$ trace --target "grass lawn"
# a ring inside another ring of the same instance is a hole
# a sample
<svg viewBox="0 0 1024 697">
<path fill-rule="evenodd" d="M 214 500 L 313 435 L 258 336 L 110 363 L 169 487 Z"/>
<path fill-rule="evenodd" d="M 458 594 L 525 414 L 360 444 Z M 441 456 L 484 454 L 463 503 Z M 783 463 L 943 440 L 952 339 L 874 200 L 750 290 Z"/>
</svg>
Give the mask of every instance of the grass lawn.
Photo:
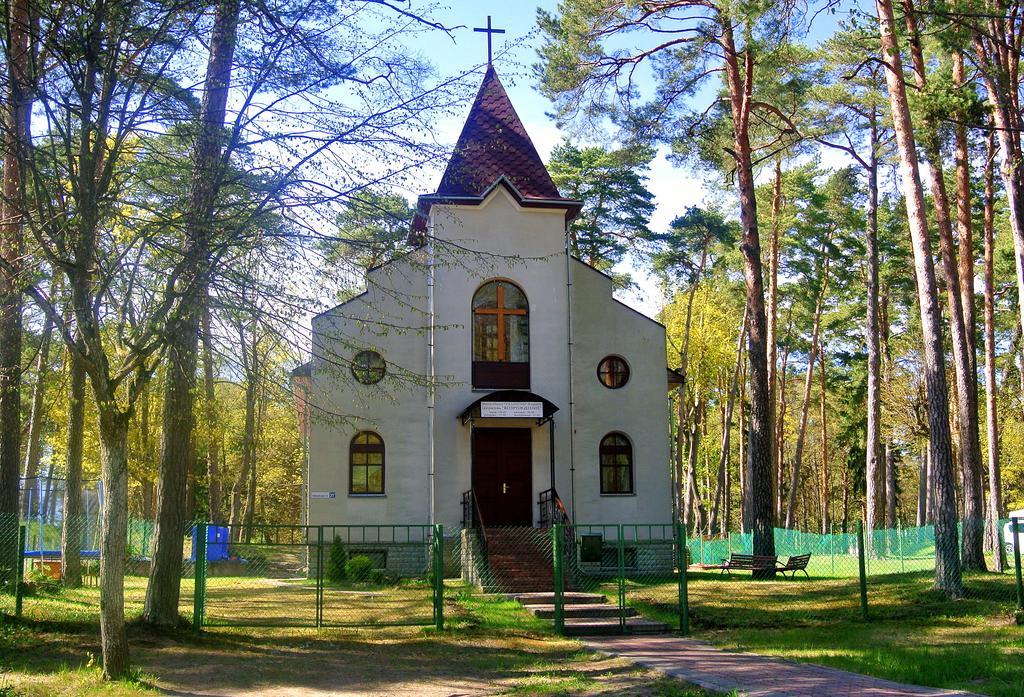
<svg viewBox="0 0 1024 697">
<path fill-rule="evenodd" d="M 693 635 L 725 648 L 780 656 L 794 660 L 821 664 L 899 681 L 951 689 L 963 689 L 999 697 L 1024 697 L 1024 627 L 1016 625 L 1012 616 L 1015 594 L 1012 575 L 978 574 L 966 576 L 967 598 L 950 603 L 931 588 L 933 577 L 929 571 L 869 578 L 869 621 L 860 618 L 859 591 L 856 579 L 820 578 L 753 582 L 748 574 L 721 577 L 708 573 L 693 573 L 688 587 Z M 629 584 L 626 599 L 643 614 L 677 625 L 677 590 L 674 582 L 653 585 Z"/>
<path fill-rule="evenodd" d="M 0 625 L 0 697 L 22 697 L 98 695 L 120 697 L 165 694 L 241 695 L 245 696 L 379 694 L 436 697 L 453 694 L 629 695 L 639 697 L 707 697 L 708 693 L 619 659 L 594 654 L 575 641 L 554 636 L 549 624 L 533 618 L 516 603 L 479 596 L 454 583 L 446 591 L 446 630 L 439 634 L 429 627 L 400 627 L 385 629 L 315 628 L 211 628 L 199 638 L 186 631 L 158 634 L 136 625 L 130 627 L 132 659 L 139 672 L 130 679 L 110 686 L 101 682 L 96 664 L 100 648 L 95 620 L 96 589 L 86 589 L 26 601 L 26 620 Z M 238 597 L 222 598 L 243 608 L 246 597 L 255 600 L 254 613 L 264 611 L 273 591 L 280 602 L 275 617 L 307 605 L 302 584 L 262 587 L 234 584 Z M 129 616 L 139 615 L 144 584 L 128 579 Z M 378 607 L 378 612 L 407 613 L 411 619 L 419 620 L 419 600 Z M 233 585 L 225 581 L 219 592 Z"/>
<path fill-rule="evenodd" d="M 392 587 L 329 586 L 323 590 L 325 623 L 363 622 L 421 624 L 384 629 L 333 627 L 315 630 L 315 589 L 299 579 L 223 577 L 209 579 L 207 614 L 214 623 L 244 620 L 255 627 L 217 626 L 197 638 L 187 631 L 158 635 L 136 625 L 131 628 L 133 661 L 140 671 L 133 679 L 110 687 L 98 678 L 97 588 L 88 588 L 25 600 L 25 620 L 0 626 L 0 697 L 50 695 L 150 695 L 165 691 L 211 695 L 406 694 L 410 695 L 487 694 L 633 695 L 644 697 L 695 697 L 705 693 L 620 660 L 592 654 L 575 641 L 554 637 L 550 623 L 529 616 L 517 603 L 481 595 L 456 582 L 449 582 L 445 595 L 446 630 L 439 634 L 431 627 L 430 588 L 422 582 L 405 582 Z M 932 590 L 930 571 L 869 578 L 870 620 L 861 619 L 857 579 L 826 576 L 793 580 L 753 581 L 748 574 L 691 573 L 689 595 L 694 636 L 727 648 L 817 663 L 900 681 L 1007 697 L 1024 697 L 1024 628 L 1013 623 L 1013 577 L 982 574 L 967 576 L 968 596 L 951 603 Z M 678 617 L 677 588 L 673 581 L 627 582 L 626 601 L 645 615 L 675 625 Z M 141 612 L 146 579 L 126 578 L 126 614 L 134 620 Z M 192 581 L 183 581 L 182 613 L 191 616 Z M 597 588 L 617 601 L 617 586 L 603 582 Z M 10 612 L 9 597 L 0 596 L 0 610 Z M 288 621 L 308 626 L 276 627 Z"/>
</svg>

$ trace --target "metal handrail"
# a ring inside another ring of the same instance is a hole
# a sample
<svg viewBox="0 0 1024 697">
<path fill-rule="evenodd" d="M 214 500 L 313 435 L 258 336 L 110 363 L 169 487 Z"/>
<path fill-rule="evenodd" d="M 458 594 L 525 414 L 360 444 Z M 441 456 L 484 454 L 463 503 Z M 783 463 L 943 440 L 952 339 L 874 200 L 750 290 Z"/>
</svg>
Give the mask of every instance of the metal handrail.
<svg viewBox="0 0 1024 697">
<path fill-rule="evenodd" d="M 539 494 L 538 504 L 540 510 L 539 523 L 540 527 L 550 527 L 555 524 L 571 525 L 571 521 L 564 504 L 558 494 L 556 489 L 553 487 L 547 490 L 543 491 Z"/>
<path fill-rule="evenodd" d="M 487 541 L 486 528 L 481 511 L 480 511 L 478 499 L 473 488 L 472 488 L 463 493 L 462 497 L 463 511 L 463 528 L 478 529 L 480 532 L 485 551 L 487 547 Z"/>
</svg>

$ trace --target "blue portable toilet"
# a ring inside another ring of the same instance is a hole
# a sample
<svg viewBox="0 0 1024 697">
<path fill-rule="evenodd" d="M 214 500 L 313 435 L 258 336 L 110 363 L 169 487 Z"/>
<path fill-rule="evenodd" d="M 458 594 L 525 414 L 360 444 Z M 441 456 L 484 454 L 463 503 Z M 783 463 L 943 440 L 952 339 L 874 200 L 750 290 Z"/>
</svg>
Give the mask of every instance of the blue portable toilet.
<svg viewBox="0 0 1024 697">
<path fill-rule="evenodd" d="M 207 526 L 207 562 L 212 562 L 228 559 L 229 534 L 229 530 L 227 526 Z M 196 558 L 195 556 L 197 547 L 197 526 L 193 526 L 192 531 L 192 549 L 190 560 L 195 562 Z"/>
</svg>

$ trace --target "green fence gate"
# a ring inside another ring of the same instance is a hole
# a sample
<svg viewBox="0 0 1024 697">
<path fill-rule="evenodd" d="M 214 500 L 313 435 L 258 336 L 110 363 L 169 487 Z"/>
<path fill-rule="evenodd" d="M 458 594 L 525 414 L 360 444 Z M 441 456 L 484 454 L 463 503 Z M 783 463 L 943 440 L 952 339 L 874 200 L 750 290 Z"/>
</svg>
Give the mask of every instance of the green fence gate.
<svg viewBox="0 0 1024 697">
<path fill-rule="evenodd" d="M 226 526 L 226 541 L 210 541 L 210 525 L 198 524 L 195 560 L 194 628 L 224 626 L 310 627 L 429 626 L 444 627 L 444 528 L 440 525 L 339 525 L 317 526 L 283 525 Z"/>
</svg>

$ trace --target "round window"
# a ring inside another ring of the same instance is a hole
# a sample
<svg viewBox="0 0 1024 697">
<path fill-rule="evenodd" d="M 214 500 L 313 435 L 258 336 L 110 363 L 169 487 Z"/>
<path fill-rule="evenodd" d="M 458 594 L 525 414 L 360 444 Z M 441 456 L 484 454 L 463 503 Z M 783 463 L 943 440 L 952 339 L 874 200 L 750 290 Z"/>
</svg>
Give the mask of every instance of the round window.
<svg viewBox="0 0 1024 697">
<path fill-rule="evenodd" d="M 601 360 L 598 366 L 598 377 L 601 383 L 608 388 L 615 389 L 623 387 L 628 382 L 630 375 L 630 370 L 628 365 L 623 358 L 616 356 L 608 356 Z"/>
<path fill-rule="evenodd" d="M 353 360 L 351 369 L 353 375 L 357 381 L 363 384 L 369 385 L 377 383 L 383 378 L 386 372 L 386 363 L 382 357 L 378 352 L 371 350 L 363 350 L 356 354 Z"/>
</svg>

